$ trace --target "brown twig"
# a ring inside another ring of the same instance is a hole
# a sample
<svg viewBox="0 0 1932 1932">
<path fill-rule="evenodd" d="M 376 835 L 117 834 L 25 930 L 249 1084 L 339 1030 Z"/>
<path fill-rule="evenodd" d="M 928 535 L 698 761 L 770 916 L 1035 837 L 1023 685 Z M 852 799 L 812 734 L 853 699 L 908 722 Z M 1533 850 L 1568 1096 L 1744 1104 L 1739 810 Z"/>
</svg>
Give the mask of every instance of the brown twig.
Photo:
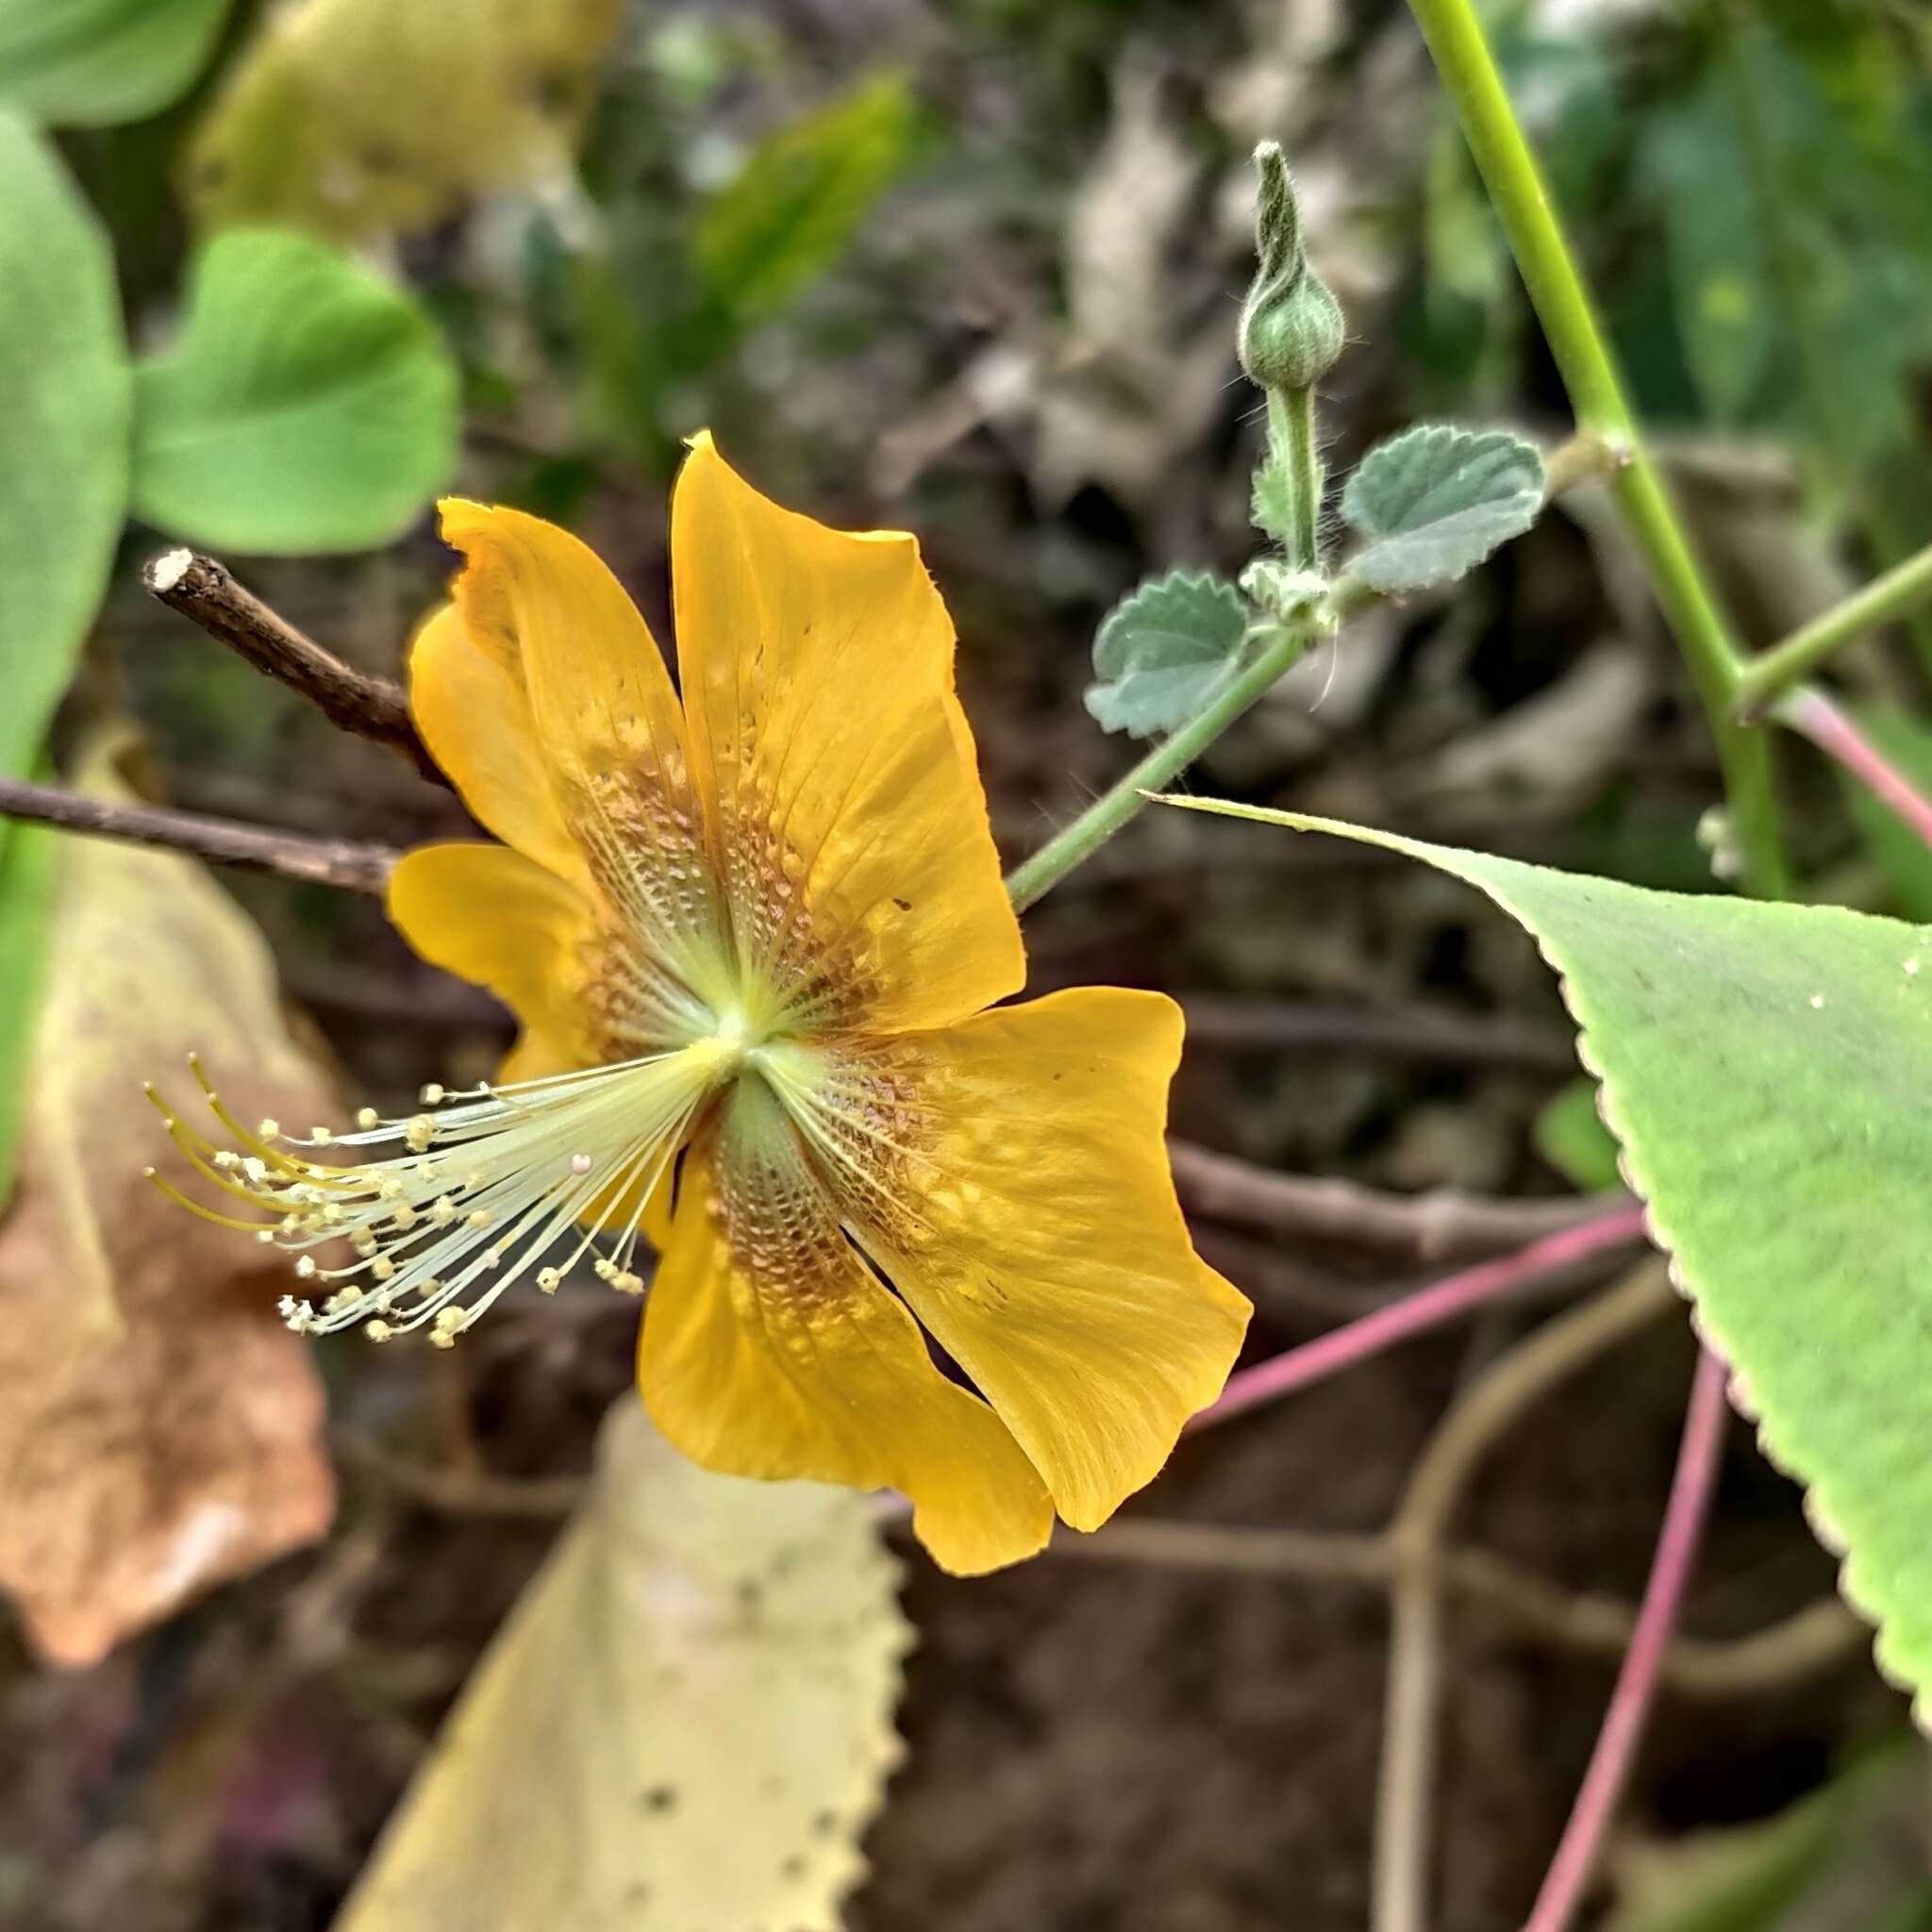
<svg viewBox="0 0 1932 1932">
<path fill-rule="evenodd" d="M 1490 1198 L 1445 1189 L 1411 1197 L 1387 1192 L 1338 1178 L 1313 1178 L 1278 1174 L 1184 1141 L 1171 1141 L 1170 1154 L 1177 1189 L 1184 1207 L 1209 1219 L 1325 1240 L 1407 1250 L 1424 1260 L 1521 1246 L 1628 1205 L 1627 1197 L 1610 1193 L 1519 1200 Z"/>
<path fill-rule="evenodd" d="M 355 841 L 310 838 L 166 808 L 103 801 L 22 781 L 0 778 L 0 816 L 43 824 L 64 830 L 158 846 L 309 883 L 380 894 L 400 855 L 391 847 Z"/>
<path fill-rule="evenodd" d="M 360 672 L 327 652 L 240 585 L 218 560 L 179 547 L 153 558 L 142 571 L 143 582 L 150 593 L 242 657 L 253 668 L 285 685 L 315 706 L 337 728 L 387 747 L 433 782 L 447 784 L 415 729 L 403 690 L 392 681 Z"/>
<path fill-rule="evenodd" d="M 1578 1073 L 1575 1050 L 1569 1037 L 1556 1029 L 1506 1018 L 1463 1013 L 1425 1006 L 1388 1008 L 1336 1003 L 1242 999 L 1197 995 L 1183 997 L 1189 1044 L 1304 1052 L 1355 1053 L 1408 1061 L 1560 1076 Z"/>
<path fill-rule="evenodd" d="M 1387 1586 L 1396 1582 L 1405 1563 L 1404 1550 L 1391 1535 L 1264 1529 L 1139 1518 L 1114 1521 L 1091 1536 L 1057 1534 L 1048 1548 L 1051 1555 L 1227 1574 Z M 1757 1694 L 1824 1671 L 1857 1654 L 1869 1641 L 1869 1631 L 1839 1597 L 1818 1600 L 1777 1623 L 1735 1640 L 1677 1636 L 1666 1655 L 1662 1681 L 1688 1695 L 1714 1698 Z M 1420 1556 L 1441 1587 L 1487 1608 L 1516 1634 L 1595 1657 L 1620 1658 L 1627 1647 L 1638 1614 L 1634 1604 L 1602 1593 L 1567 1591 L 1524 1566 L 1480 1548 L 1451 1548 Z"/>
<path fill-rule="evenodd" d="M 1531 1404 L 1674 1303 L 1662 1264 L 1653 1259 L 1602 1295 L 1549 1322 L 1496 1361 L 1457 1399 L 1420 1457 L 1388 1535 L 1404 1556 L 1392 1601 L 1391 1664 L 1377 1790 L 1372 1925 L 1374 1932 L 1424 1932 L 1429 1867 L 1441 1640 L 1437 1553 L 1461 1494 L 1490 1446 Z"/>
<path fill-rule="evenodd" d="M 399 1497 L 446 1515 L 554 1523 L 569 1516 L 587 1497 L 592 1485 L 589 1476 L 512 1477 L 449 1465 L 436 1465 L 393 1455 L 375 1439 L 358 1429 L 341 1425 L 331 1432 L 337 1452 L 362 1475 Z"/>
</svg>

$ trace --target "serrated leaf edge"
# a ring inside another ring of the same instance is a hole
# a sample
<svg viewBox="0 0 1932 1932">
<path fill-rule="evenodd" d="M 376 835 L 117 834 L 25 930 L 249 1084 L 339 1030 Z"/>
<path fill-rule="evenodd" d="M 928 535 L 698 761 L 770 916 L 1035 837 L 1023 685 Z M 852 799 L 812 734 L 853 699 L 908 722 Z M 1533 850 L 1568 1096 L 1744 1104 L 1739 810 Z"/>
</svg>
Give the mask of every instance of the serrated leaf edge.
<svg viewBox="0 0 1932 1932">
<path fill-rule="evenodd" d="M 1735 1367 L 1722 1329 L 1686 1280 L 1674 1236 L 1658 1220 L 1640 1160 L 1621 1117 L 1620 1087 L 1604 1072 L 1572 992 L 1569 974 L 1553 956 L 1538 925 L 1523 913 L 1505 891 L 1461 873 L 1432 867 L 1474 889 L 1496 906 L 1527 935 L 1557 981 L 1566 1011 L 1576 1028 L 1576 1053 L 1584 1071 L 1598 1084 L 1598 1112 L 1618 1144 L 1620 1172 L 1642 1211 L 1646 1236 L 1662 1254 L 1671 1284 L 1686 1306 L 1693 1334 L 1726 1363 L 1726 1401 L 1752 1426 L 1757 1445 L 1768 1463 L 1800 1491 L 1801 1507 L 1810 1531 L 1826 1553 L 1837 1559 L 1836 1585 L 1841 1600 L 1874 1633 L 1870 1649 L 1874 1669 L 1889 1686 L 1909 1698 L 1912 1722 L 1921 1732 L 1932 1737 L 1932 1678 L 1918 1688 L 1889 1654 L 1889 1629 L 1883 1614 L 1863 1586 L 1859 1564 L 1832 1511 L 1825 1480 L 1806 1477 L 1782 1452 L 1773 1426 L 1757 1407 L 1745 1378 Z M 1427 864 L 1400 835 L 1308 815 L 1274 812 L 1259 817 L 1259 808 L 1237 807 L 1228 814 L 1297 830 L 1327 833 L 1375 845 Z M 1158 801 L 1194 809 L 1224 809 L 1219 802 L 1158 793 Z"/>
</svg>

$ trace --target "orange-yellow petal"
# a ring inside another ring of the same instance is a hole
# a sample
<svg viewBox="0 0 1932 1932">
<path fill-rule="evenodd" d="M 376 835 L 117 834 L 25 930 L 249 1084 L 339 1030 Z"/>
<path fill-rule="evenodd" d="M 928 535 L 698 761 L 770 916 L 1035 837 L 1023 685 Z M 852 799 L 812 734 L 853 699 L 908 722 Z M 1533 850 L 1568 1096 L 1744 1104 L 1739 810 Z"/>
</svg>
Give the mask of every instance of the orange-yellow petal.
<svg viewBox="0 0 1932 1932">
<path fill-rule="evenodd" d="M 1175 1196 L 1163 1140 L 1167 1093 L 1183 1035 L 1179 1008 L 1159 994 L 1091 987 L 983 1014 L 956 1027 L 891 1043 L 905 1087 L 879 1113 L 881 1135 L 917 1152 L 899 1159 L 889 1192 L 848 1204 L 859 1238 L 928 1330 L 992 1405 L 1045 1480 L 1059 1513 L 1074 1528 L 1094 1529 L 1160 1469 L 1188 1418 L 1216 1398 L 1234 1362 L 1251 1310 L 1245 1299 L 1195 1256 Z"/>
<path fill-rule="evenodd" d="M 968 728 L 953 690 L 954 630 L 909 535 L 840 533 L 769 502 L 737 476 L 704 434 L 695 439 L 675 484 L 672 516 L 673 583 L 684 699 L 738 937 L 794 1015 L 826 1026 L 891 1030 L 945 1024 L 1016 991 L 1024 979 L 1024 947 L 1004 889 Z"/>
<path fill-rule="evenodd" d="M 718 1472 L 765 1478 L 807 1478 L 902 1491 L 914 1504 L 914 1529 L 942 1568 L 973 1574 L 1033 1555 L 1049 1536 L 1053 1510 L 1036 1472 L 983 1402 L 940 1374 L 910 1315 L 853 1251 L 766 1091 L 750 1081 L 735 1090 L 717 1143 L 688 1158 L 674 1229 L 652 1287 L 640 1342 L 639 1389 L 658 1427 L 691 1458 Z"/>
<path fill-rule="evenodd" d="M 410 705 L 414 721 L 430 752 L 479 822 L 509 844 L 565 878 L 581 877 L 585 862 L 558 808 L 522 680 L 505 668 L 501 658 L 472 640 L 455 606 L 444 606 L 420 628 L 409 654 Z"/>
<path fill-rule="evenodd" d="M 695 792 L 685 724 L 662 656 L 628 595 L 602 561 L 574 536 L 528 514 L 451 499 L 441 505 L 443 536 L 467 558 L 453 591 L 463 629 L 523 691 L 556 808 L 602 900 L 640 954 L 715 1007 L 732 991 Z"/>
<path fill-rule="evenodd" d="M 585 1038 L 579 991 L 582 950 L 591 926 L 590 908 L 580 891 L 537 862 L 505 846 L 465 841 L 422 847 L 404 855 L 391 876 L 387 896 L 390 915 L 413 948 L 427 961 L 495 992 L 514 1011 L 525 1031 L 506 1066 L 505 1078 L 524 1078 L 586 1065 L 598 1057 Z"/>
</svg>

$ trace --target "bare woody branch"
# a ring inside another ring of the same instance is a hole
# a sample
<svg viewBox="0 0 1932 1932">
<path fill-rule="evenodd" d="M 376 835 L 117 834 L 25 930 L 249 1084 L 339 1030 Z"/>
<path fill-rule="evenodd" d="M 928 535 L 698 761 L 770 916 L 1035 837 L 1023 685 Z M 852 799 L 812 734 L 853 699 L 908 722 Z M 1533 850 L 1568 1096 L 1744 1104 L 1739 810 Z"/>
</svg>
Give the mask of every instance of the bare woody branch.
<svg viewBox="0 0 1932 1932">
<path fill-rule="evenodd" d="M 1208 1219 L 1322 1240 L 1386 1247 L 1430 1259 L 1517 1247 L 1603 1216 L 1628 1202 L 1608 1194 L 1518 1200 L 1492 1198 L 1445 1189 L 1412 1196 L 1389 1193 L 1339 1178 L 1311 1178 L 1275 1173 L 1177 1139 L 1168 1144 L 1179 1198 L 1190 1211 Z"/>
<path fill-rule="evenodd" d="M 40 823 L 69 831 L 158 846 L 299 881 L 380 894 L 400 854 L 390 846 L 291 834 L 177 810 L 98 800 L 22 781 L 0 779 L 0 817 Z"/>
<path fill-rule="evenodd" d="M 392 681 L 360 672 L 328 652 L 237 583 L 223 563 L 182 547 L 155 558 L 142 571 L 143 582 L 150 593 L 242 657 L 253 668 L 285 685 L 314 705 L 337 728 L 387 747 L 433 782 L 447 784 L 416 731 L 402 689 Z"/>
</svg>

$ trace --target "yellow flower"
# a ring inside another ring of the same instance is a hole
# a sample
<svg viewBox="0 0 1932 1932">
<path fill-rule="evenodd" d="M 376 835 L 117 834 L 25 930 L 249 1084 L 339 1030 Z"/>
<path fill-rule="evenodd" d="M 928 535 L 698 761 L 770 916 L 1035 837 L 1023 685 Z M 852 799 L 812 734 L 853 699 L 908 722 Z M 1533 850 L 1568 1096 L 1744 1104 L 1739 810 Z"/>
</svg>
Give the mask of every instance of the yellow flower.
<svg viewBox="0 0 1932 1932">
<path fill-rule="evenodd" d="M 1241 1341 L 1248 1304 L 1191 1252 L 1161 1139 L 1183 1026 L 1174 1004 L 1154 993 L 1089 988 L 1005 1008 L 1025 970 L 952 675 L 953 629 L 909 536 L 837 534 L 756 494 L 699 436 L 677 480 L 671 525 L 682 706 L 644 623 L 608 569 L 575 538 L 518 511 L 446 503 L 442 530 L 466 559 L 450 606 L 426 623 L 412 650 L 412 706 L 423 736 L 478 819 L 505 843 L 447 843 L 411 852 L 393 875 L 391 916 L 424 957 L 502 995 L 524 1024 L 500 1085 L 425 1098 L 421 1115 L 295 1141 L 264 1124 L 224 1156 L 175 1129 L 208 1176 L 281 1218 L 257 1227 L 330 1293 L 284 1305 L 297 1327 L 428 1328 L 444 1343 L 518 1279 L 553 1289 L 565 1263 L 541 1264 L 571 1232 L 605 1279 L 635 1291 L 640 1234 L 662 1248 L 641 1326 L 638 1381 L 658 1426 L 698 1462 L 722 1472 L 899 1489 L 914 1503 L 916 1532 L 947 1569 L 977 1573 L 1036 1552 L 1059 1516 L 1091 1530 L 1159 1470 L 1186 1419 L 1216 1396 Z M 358 1167 L 327 1166 L 305 1151 L 326 1141 L 370 1157 Z M 311 1251 L 343 1234 L 355 1263 L 329 1269 Z M 928 1334 L 961 1374 L 935 1364 Z"/>
</svg>

